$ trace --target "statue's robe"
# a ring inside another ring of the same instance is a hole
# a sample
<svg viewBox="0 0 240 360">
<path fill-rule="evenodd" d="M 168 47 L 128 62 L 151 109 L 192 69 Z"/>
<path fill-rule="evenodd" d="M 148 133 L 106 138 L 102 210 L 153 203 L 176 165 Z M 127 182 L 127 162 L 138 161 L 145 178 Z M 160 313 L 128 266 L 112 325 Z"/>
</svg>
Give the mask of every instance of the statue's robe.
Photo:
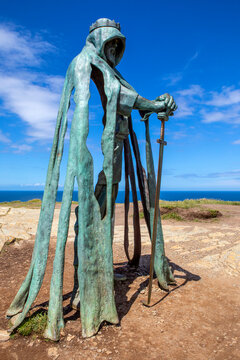
<svg viewBox="0 0 240 360">
<path fill-rule="evenodd" d="M 69 108 L 71 95 L 74 89 L 75 110 L 71 126 L 68 161 L 58 228 L 57 241 L 50 292 L 47 327 L 44 334 L 48 339 L 59 340 L 60 329 L 64 326 L 62 302 L 63 276 L 65 247 L 67 239 L 74 181 L 77 180 L 79 209 L 78 220 L 79 224 L 78 239 L 78 278 L 80 297 L 80 308 L 82 328 L 82 335 L 86 337 L 94 335 L 98 330 L 101 323 L 105 321 L 115 324 L 119 322 L 114 299 L 113 261 L 112 254 L 112 238 L 113 234 L 112 221 L 113 204 L 112 199 L 115 167 L 114 162 L 114 148 L 116 141 L 116 127 L 119 115 L 128 117 L 134 105 L 137 95 L 133 88 L 124 80 L 118 72 L 107 64 L 104 52 L 104 47 L 107 42 L 118 37 L 119 41 L 117 64 L 121 59 L 125 46 L 125 37 L 114 27 L 102 27 L 91 32 L 81 53 L 74 58 L 67 71 L 57 121 L 47 175 L 45 188 L 30 269 L 16 296 L 7 312 L 8 317 L 14 316 L 14 324 L 11 331 L 21 324 L 31 307 L 41 287 L 47 262 L 49 243 L 56 199 L 65 134 L 67 129 L 67 112 Z M 104 156 L 103 169 L 106 181 L 106 206 L 103 218 L 100 210 L 101 206 L 94 193 L 93 172 L 93 159 L 86 145 L 89 128 L 89 86 L 91 77 L 96 84 L 100 93 L 104 110 L 104 129 L 101 140 L 102 150 Z M 146 125 L 146 144 L 148 167 L 149 195 L 142 191 L 146 204 L 146 195 L 150 206 L 144 208 L 149 230 L 151 232 L 154 202 L 153 200 L 155 178 L 147 120 Z M 164 252 L 160 216 L 159 221 L 155 264 L 155 270 L 160 283 L 164 287 L 171 275 Z M 125 107 L 119 109 L 119 103 L 125 103 Z M 141 184 L 143 180 L 141 173 L 138 177 Z M 137 162 L 139 171 L 141 165 L 139 158 Z M 134 133 L 131 129 L 131 136 L 134 143 Z"/>
</svg>

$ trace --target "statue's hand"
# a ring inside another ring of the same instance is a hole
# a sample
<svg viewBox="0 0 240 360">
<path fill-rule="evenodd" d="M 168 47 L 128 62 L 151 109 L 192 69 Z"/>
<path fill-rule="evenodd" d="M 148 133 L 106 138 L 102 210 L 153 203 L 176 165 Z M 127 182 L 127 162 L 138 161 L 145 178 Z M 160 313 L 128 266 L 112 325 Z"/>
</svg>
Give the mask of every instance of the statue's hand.
<svg viewBox="0 0 240 360">
<path fill-rule="evenodd" d="M 172 96 L 171 96 L 167 93 L 164 94 L 160 96 L 155 99 L 156 112 L 159 113 L 164 113 L 168 116 L 172 116 L 174 111 L 177 109 L 177 106 Z"/>
</svg>

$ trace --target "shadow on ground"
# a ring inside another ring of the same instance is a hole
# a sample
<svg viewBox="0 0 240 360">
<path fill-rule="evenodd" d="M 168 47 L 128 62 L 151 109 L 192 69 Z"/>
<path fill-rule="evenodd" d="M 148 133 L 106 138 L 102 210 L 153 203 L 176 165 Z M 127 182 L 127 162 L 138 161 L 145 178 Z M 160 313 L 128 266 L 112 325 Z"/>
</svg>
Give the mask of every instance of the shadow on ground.
<svg viewBox="0 0 240 360">
<path fill-rule="evenodd" d="M 133 304 L 137 299 L 139 295 L 142 291 L 147 289 L 149 281 L 148 275 L 149 273 L 150 255 L 143 255 L 141 258 L 140 265 L 136 267 L 129 266 L 127 262 L 114 263 L 114 272 L 126 276 L 127 280 L 123 281 L 115 281 L 115 300 L 120 322 L 127 315 Z M 177 284 L 169 287 L 169 291 L 159 292 L 159 300 L 151 302 L 151 308 L 163 301 L 174 291 L 176 291 L 191 281 L 198 281 L 201 279 L 199 275 L 194 274 L 174 263 L 169 260 L 169 264 L 176 280 Z M 66 323 L 70 321 L 74 321 L 80 318 L 80 310 L 73 310 L 68 302 L 63 308 L 64 319 Z M 40 311 L 46 311 L 48 305 L 48 301 L 35 305 L 33 309 L 37 309 L 31 315 L 31 317 L 35 315 Z M 69 292 L 63 295 L 63 302 L 70 300 L 72 292 Z M 140 284 L 133 285 L 137 278 L 145 278 Z M 131 289 L 135 290 L 128 301 L 127 295 L 130 290 Z M 147 297 L 147 290 L 146 294 Z"/>
<path fill-rule="evenodd" d="M 130 267 L 127 262 L 118 263 L 114 264 L 116 272 L 126 276 L 127 280 L 123 282 L 115 282 L 115 299 L 120 321 L 129 311 L 131 307 L 138 297 L 140 293 L 148 287 L 149 279 L 148 278 L 141 282 L 136 290 L 132 295 L 130 299 L 128 300 L 127 294 L 136 278 L 141 277 L 146 277 L 149 273 L 150 255 L 143 255 L 140 262 L 140 266 L 137 268 Z M 177 283 L 174 287 L 170 286 L 168 292 L 164 291 L 164 296 L 160 291 L 160 299 L 150 306 L 154 306 L 166 299 L 171 293 L 186 285 L 189 281 L 199 281 L 201 277 L 186 270 L 181 267 L 173 262 L 169 261 L 169 263 Z"/>
</svg>

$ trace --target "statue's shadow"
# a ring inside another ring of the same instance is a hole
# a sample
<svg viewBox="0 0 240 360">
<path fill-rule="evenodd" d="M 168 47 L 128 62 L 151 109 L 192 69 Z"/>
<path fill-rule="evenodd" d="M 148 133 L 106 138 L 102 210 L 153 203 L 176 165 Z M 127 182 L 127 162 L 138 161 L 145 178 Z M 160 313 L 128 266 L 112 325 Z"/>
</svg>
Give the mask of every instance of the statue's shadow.
<svg viewBox="0 0 240 360">
<path fill-rule="evenodd" d="M 115 273 L 124 275 L 127 279 L 123 281 L 115 281 L 115 300 L 120 322 L 129 311 L 134 303 L 142 292 L 144 291 L 144 300 L 147 300 L 147 289 L 149 281 L 149 273 L 150 255 L 142 255 L 139 267 L 132 267 L 126 262 L 114 263 L 114 269 Z M 198 281 L 202 278 L 200 276 L 192 273 L 169 260 L 169 264 L 177 283 L 175 286 L 170 286 L 169 292 L 158 292 L 159 296 L 159 299 L 150 305 L 154 306 L 165 300 L 172 292 L 177 290 L 192 281 Z M 63 313 L 65 322 L 76 320 L 80 318 L 80 311 L 78 310 L 74 311 L 70 305 L 71 291 L 63 295 L 63 303 L 64 301 Z M 40 311 L 47 311 L 48 301 L 37 305 L 33 307 L 37 309 L 35 314 Z M 138 278 L 142 277 L 144 277 L 143 281 L 139 283 Z M 132 294 L 129 299 L 128 293 Z M 137 284 L 134 284 L 135 280 Z"/>
<path fill-rule="evenodd" d="M 140 266 L 136 268 L 129 266 L 127 262 L 118 263 L 114 264 L 116 272 L 126 276 L 128 280 L 122 281 L 115 281 L 115 299 L 120 322 L 124 316 L 128 313 L 131 307 L 138 297 L 144 291 L 144 299 L 141 300 L 147 300 L 147 291 L 143 290 L 148 290 L 149 277 L 137 285 L 137 291 L 133 289 L 136 289 L 136 285 L 133 284 L 136 279 L 140 277 L 146 277 L 149 273 L 150 255 L 143 255 L 140 262 Z M 151 302 L 151 307 L 155 306 L 164 300 L 173 292 L 184 286 L 189 282 L 194 281 L 198 281 L 202 278 L 200 276 L 192 273 L 183 268 L 171 261 L 169 261 L 169 264 L 176 280 L 177 284 L 169 287 L 169 291 L 158 292 L 159 296 L 159 300 L 156 301 Z M 129 298 L 128 293 L 133 294 Z M 156 296 L 153 297 L 156 300 Z"/>
</svg>

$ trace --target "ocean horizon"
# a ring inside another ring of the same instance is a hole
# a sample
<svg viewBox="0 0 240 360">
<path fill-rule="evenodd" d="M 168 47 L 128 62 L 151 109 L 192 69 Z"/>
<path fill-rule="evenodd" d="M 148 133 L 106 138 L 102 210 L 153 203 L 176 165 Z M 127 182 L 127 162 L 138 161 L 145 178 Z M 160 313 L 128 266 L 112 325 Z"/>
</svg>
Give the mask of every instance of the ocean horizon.
<svg viewBox="0 0 240 360">
<path fill-rule="evenodd" d="M 181 201 L 187 199 L 201 199 L 199 198 L 213 199 L 227 201 L 240 201 L 240 191 L 207 191 L 203 190 L 199 191 L 198 190 L 192 191 L 170 191 L 161 191 L 160 196 L 160 200 L 173 201 Z M 36 199 L 42 199 L 43 195 L 43 191 L 28 190 L 28 191 L 19 190 L 13 191 L 15 190 L 0 190 L 0 202 L 22 201 L 22 202 L 31 200 Z M 125 191 L 119 191 L 116 201 L 118 203 L 124 203 Z M 57 191 L 57 201 L 61 203 L 63 191 Z M 74 190 L 73 195 L 73 201 L 78 201 L 78 192 Z M 140 193 L 138 190 L 137 194 L 138 196 L 138 200 L 141 200 Z M 130 202 L 132 202 L 132 195 L 130 192 Z"/>
</svg>

